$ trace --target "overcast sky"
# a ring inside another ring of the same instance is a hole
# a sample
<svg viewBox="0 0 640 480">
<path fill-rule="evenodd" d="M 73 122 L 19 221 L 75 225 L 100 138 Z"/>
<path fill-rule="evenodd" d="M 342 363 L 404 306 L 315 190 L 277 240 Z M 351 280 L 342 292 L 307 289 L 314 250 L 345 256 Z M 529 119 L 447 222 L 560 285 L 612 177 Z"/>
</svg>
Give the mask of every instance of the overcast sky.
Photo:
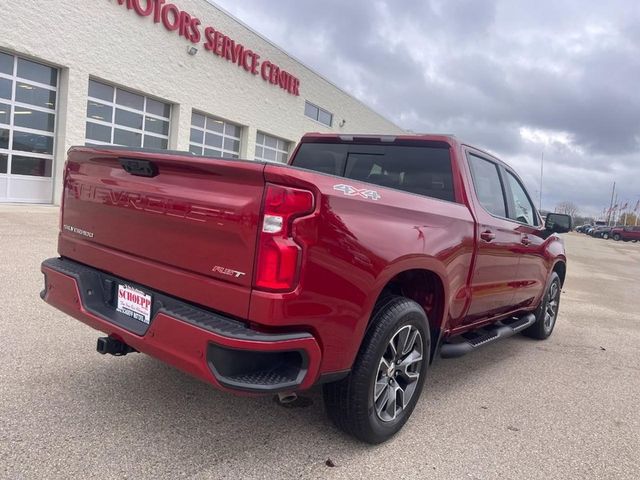
<svg viewBox="0 0 640 480">
<path fill-rule="evenodd" d="M 525 181 L 537 204 L 540 185 L 540 158 L 544 151 L 543 208 L 550 209 L 563 200 L 576 202 L 582 213 L 596 214 L 609 205 L 612 183 L 616 180 L 620 203 L 635 204 L 640 197 L 640 5 L 637 0 L 616 1 L 556 0 L 517 1 L 513 0 L 361 0 L 309 2 L 294 0 L 215 0 L 219 5 L 348 92 L 404 128 L 417 132 L 450 133 L 493 152 L 516 168 Z"/>
</svg>

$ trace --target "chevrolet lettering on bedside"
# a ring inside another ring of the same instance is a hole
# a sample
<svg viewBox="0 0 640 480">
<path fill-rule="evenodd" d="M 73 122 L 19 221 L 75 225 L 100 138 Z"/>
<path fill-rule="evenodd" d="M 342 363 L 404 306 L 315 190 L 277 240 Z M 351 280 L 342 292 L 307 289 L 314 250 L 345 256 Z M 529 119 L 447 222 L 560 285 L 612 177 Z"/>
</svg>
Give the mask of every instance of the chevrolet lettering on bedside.
<svg viewBox="0 0 640 480">
<path fill-rule="evenodd" d="M 117 311 L 122 313 L 147 324 L 150 324 L 152 299 L 151 295 L 146 294 L 130 286 L 119 284 L 118 287 Z"/>
</svg>

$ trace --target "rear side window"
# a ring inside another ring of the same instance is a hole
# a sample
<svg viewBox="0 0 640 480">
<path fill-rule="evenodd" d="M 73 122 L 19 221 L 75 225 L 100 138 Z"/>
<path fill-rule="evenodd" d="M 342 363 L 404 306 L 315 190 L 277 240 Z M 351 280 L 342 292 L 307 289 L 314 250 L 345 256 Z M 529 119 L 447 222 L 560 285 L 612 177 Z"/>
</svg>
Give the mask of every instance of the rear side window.
<svg viewBox="0 0 640 480">
<path fill-rule="evenodd" d="M 298 151 L 293 159 L 292 164 L 297 167 L 328 174 L 339 176 L 343 176 L 347 153 L 347 145 L 339 144 L 307 143 L 300 144 Z"/>
<path fill-rule="evenodd" d="M 444 147 L 380 145 L 303 143 L 291 164 L 297 167 L 352 179 L 447 201 L 455 201 L 449 148 Z"/>
<path fill-rule="evenodd" d="M 473 179 L 474 186 L 478 199 L 484 208 L 490 213 L 497 216 L 506 218 L 506 205 L 497 165 L 494 163 L 477 156 L 469 154 L 469 162 Z"/>
</svg>

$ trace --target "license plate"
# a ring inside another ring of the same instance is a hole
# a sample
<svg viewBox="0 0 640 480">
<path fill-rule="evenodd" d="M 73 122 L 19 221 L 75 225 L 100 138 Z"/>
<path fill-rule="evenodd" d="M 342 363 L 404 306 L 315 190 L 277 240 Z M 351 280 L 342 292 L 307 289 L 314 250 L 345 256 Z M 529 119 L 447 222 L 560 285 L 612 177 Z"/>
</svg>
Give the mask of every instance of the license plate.
<svg viewBox="0 0 640 480">
<path fill-rule="evenodd" d="M 147 324 L 150 323 L 151 314 L 152 296 L 128 285 L 119 284 L 118 289 L 117 306 L 116 310 L 135 319 Z"/>
</svg>

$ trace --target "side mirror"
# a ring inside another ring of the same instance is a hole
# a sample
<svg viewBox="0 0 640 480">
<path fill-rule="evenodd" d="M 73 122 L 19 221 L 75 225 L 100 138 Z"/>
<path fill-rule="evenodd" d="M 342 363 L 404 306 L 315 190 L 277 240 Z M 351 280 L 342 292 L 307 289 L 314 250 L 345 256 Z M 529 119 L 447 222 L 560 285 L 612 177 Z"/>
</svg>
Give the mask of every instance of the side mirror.
<svg viewBox="0 0 640 480">
<path fill-rule="evenodd" d="M 571 231 L 572 225 L 572 218 L 570 215 L 555 213 L 548 213 L 545 222 L 545 228 L 548 232 L 553 233 L 565 233 Z"/>
</svg>

